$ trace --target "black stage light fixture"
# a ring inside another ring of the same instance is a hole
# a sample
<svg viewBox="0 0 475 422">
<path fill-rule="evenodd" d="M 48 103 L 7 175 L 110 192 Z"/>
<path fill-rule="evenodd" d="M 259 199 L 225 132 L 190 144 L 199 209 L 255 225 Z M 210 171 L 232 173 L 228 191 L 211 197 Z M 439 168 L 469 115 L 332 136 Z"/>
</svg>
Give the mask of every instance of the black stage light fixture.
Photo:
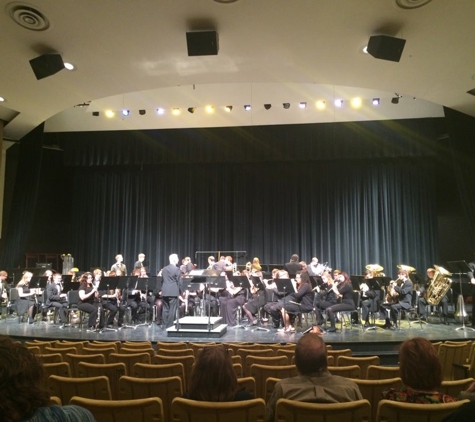
<svg viewBox="0 0 475 422">
<path fill-rule="evenodd" d="M 267 110 L 268 110 L 273 106 L 270 104 L 264 104 L 264 108 Z"/>
<path fill-rule="evenodd" d="M 216 31 L 197 31 L 195 32 L 186 32 L 187 48 L 188 52 L 188 56 L 200 56 L 217 55 L 219 47 L 218 42 L 218 35 Z"/>
<path fill-rule="evenodd" d="M 229 106 L 225 106 L 225 111 L 230 112 L 232 111 L 233 107 L 232 105 L 227 105 Z"/>
<path fill-rule="evenodd" d="M 250 111 L 252 107 L 250 106 L 252 105 L 246 104 L 248 105 L 244 105 L 245 112 L 246 111 Z"/>
<path fill-rule="evenodd" d="M 92 115 L 96 117 L 98 117 L 100 113 L 98 112 L 100 111 L 96 111 L 92 112 Z"/>
<path fill-rule="evenodd" d="M 193 114 L 195 112 L 196 108 L 194 107 L 190 107 L 186 110 L 188 110 L 188 112 Z"/>
<path fill-rule="evenodd" d="M 290 107 L 290 103 L 283 103 L 283 108 L 285 109 L 289 109 Z"/>
<path fill-rule="evenodd" d="M 367 50 L 369 54 L 378 59 L 386 60 L 390 61 L 399 62 L 406 42 L 406 40 L 398 38 L 388 36 L 384 35 L 379 35 L 375 36 L 371 36 L 368 43 Z"/>
<path fill-rule="evenodd" d="M 38 81 L 39 80 L 51 76 L 65 68 L 63 61 L 60 54 L 45 54 L 29 61 L 33 71 Z"/>
<path fill-rule="evenodd" d="M 395 98 L 394 96 L 391 100 L 391 103 L 394 104 L 399 104 L 399 98 L 401 97 L 397 96 Z"/>
<path fill-rule="evenodd" d="M 139 115 L 145 115 L 146 114 L 146 110 L 142 109 L 140 110 L 139 111 Z"/>
</svg>

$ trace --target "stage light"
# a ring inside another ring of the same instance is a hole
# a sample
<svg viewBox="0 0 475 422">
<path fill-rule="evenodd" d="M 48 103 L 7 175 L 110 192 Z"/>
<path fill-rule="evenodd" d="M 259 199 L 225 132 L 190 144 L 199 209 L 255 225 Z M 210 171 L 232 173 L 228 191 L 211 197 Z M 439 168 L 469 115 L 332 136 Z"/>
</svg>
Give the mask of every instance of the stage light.
<svg viewBox="0 0 475 422">
<path fill-rule="evenodd" d="M 343 100 L 341 99 L 336 99 L 334 103 L 336 107 L 342 107 L 343 105 Z"/>
<path fill-rule="evenodd" d="M 399 99 L 403 96 L 396 93 L 395 92 L 395 97 L 392 98 L 391 101 L 392 104 L 397 104 L 395 105 L 399 104 Z"/>
<path fill-rule="evenodd" d="M 227 112 L 231 112 L 233 108 L 233 106 L 229 105 L 230 106 L 225 106 L 225 111 Z"/>
<path fill-rule="evenodd" d="M 142 109 L 140 110 L 139 111 L 140 116 L 141 115 L 145 115 L 146 114 L 146 110 Z"/>
<path fill-rule="evenodd" d="M 317 101 L 316 105 L 317 109 L 321 110 L 325 109 L 326 105 L 325 101 L 321 100 L 320 100 L 318 101 Z"/>
<path fill-rule="evenodd" d="M 307 103 L 305 102 L 301 102 L 300 101 L 299 106 L 301 109 L 305 109 L 307 105 Z"/>
<path fill-rule="evenodd" d="M 214 111 L 214 107 L 212 106 L 206 106 L 205 110 L 206 110 L 207 113 L 213 113 Z"/>
<path fill-rule="evenodd" d="M 285 109 L 289 109 L 290 107 L 290 103 L 283 103 L 283 108 Z"/>
<path fill-rule="evenodd" d="M 361 98 L 357 97 L 351 100 L 351 105 L 353 108 L 357 108 L 361 107 L 362 103 L 362 102 Z"/>
<path fill-rule="evenodd" d="M 64 62 L 64 67 L 68 70 L 73 71 L 71 70 L 75 70 L 75 66 L 73 64 L 66 62 Z"/>
<path fill-rule="evenodd" d="M 130 114 L 130 110 L 124 109 L 122 111 L 122 115 L 124 116 L 128 116 Z"/>
<path fill-rule="evenodd" d="M 96 111 L 92 112 L 92 114 L 94 117 L 98 117 L 100 113 L 98 112 L 100 111 Z"/>
<path fill-rule="evenodd" d="M 194 107 L 190 107 L 187 109 L 189 113 L 193 114 L 195 112 L 196 108 Z"/>
<path fill-rule="evenodd" d="M 244 105 L 245 112 L 246 111 L 250 111 L 252 107 L 250 106 L 252 105 Z"/>
<path fill-rule="evenodd" d="M 105 114 L 106 116 L 106 117 L 110 118 L 114 117 L 115 113 L 114 111 L 110 110 L 106 110 Z"/>
<path fill-rule="evenodd" d="M 180 113 L 180 108 L 172 108 L 172 114 L 175 115 L 179 115 Z"/>
<path fill-rule="evenodd" d="M 264 104 L 264 108 L 267 110 L 268 110 L 273 106 L 270 104 Z"/>
<path fill-rule="evenodd" d="M 158 108 L 157 107 L 156 112 L 158 115 L 163 115 L 165 111 L 164 110 L 163 108 Z"/>
<path fill-rule="evenodd" d="M 380 98 L 373 98 L 372 103 L 375 106 L 380 105 Z"/>
</svg>

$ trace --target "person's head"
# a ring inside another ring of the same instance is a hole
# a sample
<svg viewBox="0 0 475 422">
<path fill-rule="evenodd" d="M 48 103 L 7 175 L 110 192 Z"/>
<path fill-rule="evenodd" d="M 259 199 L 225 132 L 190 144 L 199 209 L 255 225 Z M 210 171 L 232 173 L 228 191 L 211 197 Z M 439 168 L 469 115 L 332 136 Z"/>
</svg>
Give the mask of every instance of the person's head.
<svg viewBox="0 0 475 422">
<path fill-rule="evenodd" d="M 30 418 L 38 408 L 48 406 L 49 400 L 49 394 L 43 386 L 45 385 L 45 376 L 43 366 L 41 362 L 37 357 L 21 344 L 13 343 L 7 336 L 0 336 L 0 379 L 1 401 L 0 407 L 2 415 L 2 420 L 15 421 L 25 420 Z"/>
<path fill-rule="evenodd" d="M 313 257 L 311 261 L 311 264 L 314 265 L 318 264 L 318 258 L 314 257 Z"/>
<path fill-rule="evenodd" d="M 139 262 L 143 262 L 145 259 L 145 254 L 141 253 L 138 255 L 138 260 Z"/>
<path fill-rule="evenodd" d="M 421 337 L 416 337 L 402 343 L 399 353 L 399 363 L 401 379 L 406 386 L 419 390 L 435 391 L 440 387 L 442 380 L 442 371 L 440 361 L 436 351 L 431 342 Z"/>
<path fill-rule="evenodd" d="M 95 269 L 93 272 L 94 279 L 99 280 L 102 276 L 102 270 L 100 269 Z"/>
<path fill-rule="evenodd" d="M 351 280 L 349 276 L 346 272 L 345 273 L 344 271 L 339 274 L 338 278 L 340 285 L 340 286 L 344 286 L 348 284 L 351 284 Z"/>
<path fill-rule="evenodd" d="M 298 271 L 296 274 L 296 279 L 295 279 L 298 285 L 298 289 L 300 289 L 303 284 L 307 284 L 311 285 L 310 278 L 308 272 L 304 271 Z"/>
<path fill-rule="evenodd" d="M 190 378 L 190 383 L 188 393 L 188 398 L 193 400 L 221 402 L 226 401 L 233 401 L 234 395 L 237 389 L 237 378 L 233 366 L 231 357 L 227 350 L 223 346 L 204 347 L 194 364 Z"/>
<path fill-rule="evenodd" d="M 116 262 L 121 263 L 123 262 L 123 256 L 120 254 L 118 254 L 115 256 Z"/>
<path fill-rule="evenodd" d="M 318 334 L 308 333 L 302 337 L 298 342 L 295 351 L 295 362 L 298 372 L 302 375 L 308 375 L 325 371 L 327 368 L 327 351 L 326 346 L 322 338 Z"/>
<path fill-rule="evenodd" d="M 232 256 L 226 256 L 226 261 L 231 264 L 233 263 L 233 259 Z"/>
<path fill-rule="evenodd" d="M 404 269 L 399 269 L 397 275 L 398 273 L 398 279 L 402 280 L 406 280 L 408 277 L 408 271 Z"/>
<path fill-rule="evenodd" d="M 373 272 L 370 270 L 366 269 L 364 272 L 364 278 L 367 279 L 372 279 L 373 277 Z"/>
<path fill-rule="evenodd" d="M 52 277 L 53 273 L 53 271 L 51 270 L 47 270 L 43 273 L 43 277 L 48 277 L 49 280 Z"/>
<path fill-rule="evenodd" d="M 8 277 L 8 273 L 5 271 L 0 271 L 0 281 L 3 281 L 7 279 Z"/>
<path fill-rule="evenodd" d="M 25 284 L 29 284 L 33 275 L 32 273 L 28 271 L 24 271 L 22 275 L 22 277 L 18 284 L 20 286 Z"/>
<path fill-rule="evenodd" d="M 304 261 L 300 261 L 300 264 L 302 268 L 302 270 L 306 271 L 307 269 L 307 263 Z"/>
<path fill-rule="evenodd" d="M 140 270 L 141 269 L 137 268 L 133 270 L 132 273 L 133 276 L 139 276 L 140 274 Z"/>
<path fill-rule="evenodd" d="M 57 272 L 53 275 L 53 281 L 56 283 L 60 283 L 62 278 L 62 277 L 61 273 Z"/>
<path fill-rule="evenodd" d="M 259 258 L 255 257 L 252 262 L 251 269 L 254 271 L 261 271 L 262 269 Z"/>
<path fill-rule="evenodd" d="M 428 268 L 426 272 L 428 277 L 428 278 L 433 279 L 436 271 L 434 268 Z"/>
<path fill-rule="evenodd" d="M 80 285 L 83 286 L 92 285 L 93 281 L 93 277 L 92 273 L 88 272 L 85 272 L 85 273 L 81 275 L 80 281 Z"/>
<path fill-rule="evenodd" d="M 147 269 L 145 267 L 141 267 L 139 270 L 139 276 L 142 277 L 146 277 L 147 275 Z"/>
<path fill-rule="evenodd" d="M 175 265 L 177 265 L 179 261 L 179 258 L 177 254 L 172 254 L 169 256 L 169 260 L 170 264 Z"/>
<path fill-rule="evenodd" d="M 189 257 L 185 257 L 183 263 L 186 264 L 190 262 L 191 262 L 191 258 Z"/>
<path fill-rule="evenodd" d="M 333 272 L 333 279 L 336 279 L 341 273 L 342 272 L 338 269 L 335 269 Z"/>
<path fill-rule="evenodd" d="M 299 260 L 299 256 L 297 254 L 293 254 L 290 259 L 290 262 L 298 262 Z"/>
<path fill-rule="evenodd" d="M 215 263 L 215 257 L 213 256 L 209 256 L 208 259 L 208 263 L 210 264 Z"/>
</svg>

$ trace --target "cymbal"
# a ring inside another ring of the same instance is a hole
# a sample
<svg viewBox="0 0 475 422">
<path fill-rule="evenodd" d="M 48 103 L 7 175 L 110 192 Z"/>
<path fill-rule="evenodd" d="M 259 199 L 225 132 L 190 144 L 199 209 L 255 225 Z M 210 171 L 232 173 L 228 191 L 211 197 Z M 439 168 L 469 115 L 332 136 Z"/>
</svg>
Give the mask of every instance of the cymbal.
<svg viewBox="0 0 475 422">
<path fill-rule="evenodd" d="M 396 268 L 398 268 L 405 271 L 411 272 L 415 272 L 416 270 L 415 268 L 407 265 L 401 264 L 396 266 L 398 267 Z"/>
<path fill-rule="evenodd" d="M 380 271 L 384 270 L 384 268 L 378 264 L 369 264 L 365 266 L 366 269 L 370 271 L 376 272 L 380 272 Z"/>
</svg>

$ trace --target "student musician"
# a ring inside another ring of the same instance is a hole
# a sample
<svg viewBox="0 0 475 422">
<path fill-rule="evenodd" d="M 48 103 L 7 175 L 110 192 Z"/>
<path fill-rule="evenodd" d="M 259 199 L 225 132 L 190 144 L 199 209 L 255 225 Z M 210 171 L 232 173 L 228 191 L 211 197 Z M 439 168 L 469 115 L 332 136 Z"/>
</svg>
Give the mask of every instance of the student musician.
<svg viewBox="0 0 475 422">
<path fill-rule="evenodd" d="M 335 281 L 332 288 L 338 299 L 341 299 L 341 303 L 334 304 L 327 308 L 327 313 L 330 320 L 331 326 L 327 331 L 330 332 L 336 332 L 335 321 L 335 313 L 343 311 L 351 311 L 355 310 L 355 304 L 353 296 L 353 289 L 350 277 L 348 275 L 346 272 L 341 272 Z"/>
<path fill-rule="evenodd" d="M 237 310 L 239 306 L 243 306 L 245 302 L 246 298 L 246 293 L 247 289 L 245 289 L 239 286 L 235 287 L 233 283 L 229 281 L 225 272 L 221 273 L 226 277 L 226 283 L 227 287 L 219 298 L 220 314 L 223 319 L 223 322 L 231 326 L 235 326 L 237 317 Z"/>
<path fill-rule="evenodd" d="M 61 282 L 62 278 L 61 273 L 56 272 L 53 276 L 51 283 L 47 284 L 46 289 L 46 306 L 56 308 L 59 316 L 60 322 L 62 324 L 61 329 L 68 321 L 68 307 L 67 294 L 62 292 L 63 287 Z"/>
<path fill-rule="evenodd" d="M 381 311 L 387 314 L 389 311 L 389 316 L 386 316 L 386 322 L 383 328 L 395 329 L 397 326 L 397 320 L 399 312 L 403 309 L 408 309 L 411 307 L 412 301 L 413 284 L 409 277 L 408 271 L 404 269 L 399 269 L 398 274 L 398 279 L 391 281 L 388 287 L 388 292 L 386 298 L 386 302 L 381 305 Z"/>
<path fill-rule="evenodd" d="M 370 326 L 369 319 L 370 312 L 375 312 L 378 308 L 378 294 L 373 290 L 371 290 L 367 283 L 364 282 L 360 284 L 361 303 L 362 319 L 364 322 L 364 327 L 366 328 Z M 373 273 L 369 270 L 365 270 L 364 275 L 364 279 L 368 280 L 373 278 Z"/>
<path fill-rule="evenodd" d="M 123 257 L 121 254 L 117 254 L 115 257 L 116 263 L 111 266 L 111 271 L 113 271 L 117 273 L 117 271 L 120 271 L 120 275 L 127 275 L 127 269 L 125 264 L 123 264 Z"/>
<path fill-rule="evenodd" d="M 78 304 L 78 309 L 88 314 L 89 314 L 87 325 L 87 331 L 95 331 L 96 327 L 96 323 L 98 314 L 98 308 L 99 304 L 97 300 L 99 296 L 97 288 L 94 283 L 93 275 L 89 272 L 85 272 L 80 278 L 80 285 L 78 291 L 80 301 Z"/>
<path fill-rule="evenodd" d="M 33 324 L 35 315 L 37 310 L 36 307 L 36 294 L 39 293 L 36 289 L 30 288 L 30 282 L 33 275 L 30 271 L 24 271 L 22 277 L 16 287 L 18 291 L 19 299 L 15 303 L 18 315 L 22 315 L 28 311 L 28 320 L 29 324 Z"/>
<path fill-rule="evenodd" d="M 108 312 L 106 324 L 109 328 L 112 328 L 116 314 L 119 312 L 118 323 L 118 327 L 122 326 L 124 316 L 125 312 L 125 307 L 119 304 L 120 293 L 118 288 L 114 289 L 104 290 L 99 290 L 99 295 L 101 299 L 102 305 L 102 314 L 100 318 L 103 322 L 105 319 L 105 313 L 106 309 Z M 93 272 L 95 285 L 99 288 L 99 284 L 102 277 L 102 271 L 99 269 L 95 269 Z"/>
<path fill-rule="evenodd" d="M 253 277 L 258 277 L 263 282 L 263 277 L 260 264 L 256 264 L 256 267 L 251 267 L 251 271 L 249 279 L 249 282 L 251 286 L 250 291 L 251 297 L 242 307 L 248 318 L 249 325 L 256 325 L 259 320 L 255 316 L 259 311 L 266 303 L 265 290 L 259 288 L 255 285 L 253 281 Z"/>
<path fill-rule="evenodd" d="M 424 286 L 420 286 L 418 290 L 418 306 L 420 318 L 423 320 L 426 320 L 427 307 L 429 304 L 426 299 L 426 293 L 429 287 L 434 280 L 436 271 L 434 268 L 428 268 L 426 272 L 427 274 L 427 278 Z M 448 290 L 444 296 L 443 296 L 438 305 L 438 308 L 442 310 L 443 322 L 446 326 L 448 323 L 447 318 L 448 314 L 449 294 L 450 290 Z"/>
<path fill-rule="evenodd" d="M 315 304 L 316 324 L 321 327 L 324 323 L 323 316 L 323 312 L 328 308 L 337 303 L 337 295 L 333 288 L 334 281 L 326 270 L 322 275 L 322 284 L 315 288 L 317 293 L 315 299 Z"/>
</svg>

